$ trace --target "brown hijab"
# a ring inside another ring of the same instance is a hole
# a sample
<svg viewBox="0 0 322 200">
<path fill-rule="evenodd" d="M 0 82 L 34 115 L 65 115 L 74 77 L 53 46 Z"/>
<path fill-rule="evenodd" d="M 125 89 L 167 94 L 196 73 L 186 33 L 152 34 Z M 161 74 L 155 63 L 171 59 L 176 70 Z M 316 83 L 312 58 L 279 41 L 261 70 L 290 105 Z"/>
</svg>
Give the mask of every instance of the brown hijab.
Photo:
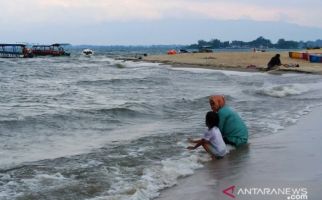
<svg viewBox="0 0 322 200">
<path fill-rule="evenodd" d="M 218 112 L 220 108 L 222 108 L 225 104 L 225 100 L 224 96 L 220 95 L 214 95 L 209 97 L 209 101 L 211 108 L 214 112 Z"/>
</svg>

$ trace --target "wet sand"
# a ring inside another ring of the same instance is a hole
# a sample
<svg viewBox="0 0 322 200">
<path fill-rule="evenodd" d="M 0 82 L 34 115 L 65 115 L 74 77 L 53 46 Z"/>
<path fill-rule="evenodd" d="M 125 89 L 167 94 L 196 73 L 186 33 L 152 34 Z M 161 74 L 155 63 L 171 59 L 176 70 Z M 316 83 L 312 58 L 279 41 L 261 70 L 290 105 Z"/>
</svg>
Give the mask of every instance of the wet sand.
<svg viewBox="0 0 322 200">
<path fill-rule="evenodd" d="M 307 73 L 322 74 L 322 63 L 311 63 L 308 61 L 301 59 L 294 59 L 289 57 L 288 52 L 250 52 L 225 52 L 203 53 L 190 53 L 171 55 L 154 55 L 148 56 L 143 58 L 143 60 L 151 62 L 158 62 L 172 65 L 175 67 L 182 67 L 180 66 L 189 67 L 195 67 L 213 69 L 235 70 L 240 71 L 264 71 L 266 68 L 269 61 L 275 54 L 279 53 L 281 56 L 281 60 L 282 64 L 294 65 L 298 64 L 300 67 L 285 67 L 283 66 L 279 67 L 278 71 L 283 72 L 296 72 Z M 322 53 L 322 50 L 310 50 L 309 53 Z"/>
<path fill-rule="evenodd" d="M 223 194 L 223 190 L 231 186 L 235 186 L 235 199 L 289 199 L 284 195 L 280 195 L 276 196 L 272 195 L 236 195 L 238 189 L 254 187 L 261 188 L 284 188 L 288 187 L 293 188 L 306 188 L 308 200 L 320 200 L 322 195 L 322 158 L 321 154 L 322 136 L 322 126 L 321 119 L 322 107 L 317 107 L 308 115 L 301 117 L 296 124 L 276 134 L 260 138 L 251 139 L 248 146 L 232 152 L 222 160 L 217 160 L 206 163 L 204 168 L 197 171 L 194 175 L 180 180 L 177 186 L 162 191 L 158 200 L 174 200 L 178 199 L 193 200 L 226 200 L 233 199 Z M 305 199 L 298 196 L 297 199 Z"/>
</svg>

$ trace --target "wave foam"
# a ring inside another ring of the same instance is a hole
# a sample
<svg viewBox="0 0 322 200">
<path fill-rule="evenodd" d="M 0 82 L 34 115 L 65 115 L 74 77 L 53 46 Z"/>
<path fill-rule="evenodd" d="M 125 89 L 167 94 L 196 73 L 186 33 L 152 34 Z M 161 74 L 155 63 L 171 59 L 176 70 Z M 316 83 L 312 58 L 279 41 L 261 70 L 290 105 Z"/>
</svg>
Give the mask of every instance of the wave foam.
<svg viewBox="0 0 322 200">
<path fill-rule="evenodd" d="M 38 174 L 32 178 L 28 178 L 22 179 L 19 181 L 16 180 L 9 175 L 4 174 L 4 175 L 0 174 L 0 190 L 1 188 L 0 195 L 0 199 L 7 199 L 20 196 L 23 195 L 23 192 L 19 192 L 16 188 L 26 188 L 30 191 L 38 192 L 37 191 L 44 185 L 50 186 L 51 187 L 55 187 L 70 181 L 72 181 L 61 174 L 60 173 L 56 173 L 54 174 Z"/>
<path fill-rule="evenodd" d="M 161 161 L 161 165 L 158 165 L 144 169 L 140 180 L 139 180 L 134 183 L 129 183 L 125 180 L 120 180 L 112 185 L 109 191 L 107 196 L 97 197 L 90 200 L 116 200 L 114 199 L 123 200 L 149 200 L 159 196 L 160 190 L 173 186 L 177 184 L 178 178 L 186 176 L 193 174 L 195 169 L 201 168 L 203 166 L 201 162 L 207 159 L 199 156 L 201 155 L 192 155 L 177 159 L 168 159 Z"/>
<path fill-rule="evenodd" d="M 161 161 L 159 165 L 150 166 L 150 167 L 143 169 L 143 171 L 140 179 L 136 181 L 131 183 L 126 180 L 122 178 L 112 184 L 106 196 L 96 197 L 90 200 L 148 200 L 156 198 L 160 195 L 160 191 L 166 188 L 172 187 L 178 183 L 179 178 L 188 176 L 194 174 L 195 170 L 203 167 L 203 163 L 210 161 L 211 157 L 200 148 L 193 152 L 184 152 L 181 158 L 169 158 Z M 187 143 L 182 141 L 177 143 L 179 146 L 186 147 Z M 232 146 L 228 145 L 227 148 L 228 153 L 236 148 Z"/>
<path fill-rule="evenodd" d="M 283 97 L 294 95 L 299 95 L 309 91 L 311 89 L 305 85 L 297 84 L 289 84 L 287 85 L 277 85 L 264 88 L 257 90 L 257 93 L 260 94 L 269 96 L 282 98 Z"/>
</svg>

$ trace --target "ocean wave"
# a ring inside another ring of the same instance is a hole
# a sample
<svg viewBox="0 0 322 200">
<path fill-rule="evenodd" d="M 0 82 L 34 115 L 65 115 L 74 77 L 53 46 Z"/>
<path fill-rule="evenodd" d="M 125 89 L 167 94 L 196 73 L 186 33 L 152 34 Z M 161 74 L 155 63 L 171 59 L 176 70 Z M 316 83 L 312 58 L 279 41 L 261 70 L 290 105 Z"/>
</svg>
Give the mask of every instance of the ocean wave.
<svg viewBox="0 0 322 200">
<path fill-rule="evenodd" d="M 33 175 L 31 174 L 27 175 L 26 173 L 23 178 L 19 181 L 9 175 L 0 174 L 0 187 L 1 191 L 0 192 L 0 199 L 17 199 L 21 198 L 34 199 L 39 199 L 40 197 L 38 193 L 43 191 L 40 190 L 45 185 L 53 190 L 55 188 L 64 187 L 64 185 L 70 184 L 73 180 L 63 176 L 61 173 L 49 174 L 39 174 L 41 173 Z M 24 192 L 19 191 L 17 188 L 25 188 Z"/>
<path fill-rule="evenodd" d="M 201 158 L 197 155 L 191 155 L 176 159 L 172 158 L 162 160 L 160 164 L 145 168 L 143 171 L 140 179 L 134 182 L 129 182 L 125 179 L 120 180 L 113 182 L 110 189 L 106 192 L 109 194 L 98 197 L 92 198 L 90 200 L 110 200 L 114 199 L 123 200 L 149 200 L 159 196 L 161 190 L 175 185 L 180 177 L 184 177 L 193 174 L 196 169 L 203 167 L 203 165 L 201 162 Z"/>
<path fill-rule="evenodd" d="M 132 173 L 137 173 L 137 169 L 143 168 L 140 166 L 134 167 L 119 166 L 115 167 L 109 166 L 104 166 L 101 162 L 92 164 L 93 163 L 82 164 L 82 161 L 75 161 L 74 165 L 67 160 L 67 164 L 72 164 L 72 168 L 62 168 L 62 172 L 58 172 L 54 169 L 51 171 L 42 171 L 50 166 L 29 167 L 25 165 L 21 168 L 12 169 L 11 176 L 7 173 L 0 173 L 0 190 L 0 198 L 26 198 L 31 197 L 36 198 L 41 196 L 58 198 L 62 195 L 75 195 L 74 193 L 68 194 L 63 194 L 67 191 L 82 191 L 91 193 L 86 199 L 98 200 L 115 199 L 126 200 L 130 199 L 135 200 L 149 200 L 158 196 L 160 191 L 165 188 L 174 186 L 180 177 L 184 177 L 193 174 L 195 170 L 202 167 L 204 160 L 209 160 L 198 155 L 187 155 L 180 158 L 168 158 L 161 161 L 158 165 L 147 166 L 140 170 L 141 175 L 138 178 L 132 179 Z M 98 174 L 98 177 L 93 177 L 90 181 L 85 178 Z M 18 182 L 16 176 L 22 176 Z M 87 188 L 96 186 L 97 183 L 99 188 Z M 99 185 L 104 183 L 104 187 Z M 25 188 L 20 191 L 19 188 Z"/>
<path fill-rule="evenodd" d="M 94 130 L 99 130 L 99 127 L 104 124 L 109 123 L 109 125 L 115 124 L 119 124 L 123 118 L 128 117 L 140 117 L 146 114 L 129 109 L 123 108 L 114 108 L 112 109 L 84 110 L 80 110 L 68 111 L 64 113 L 57 113 L 49 114 L 49 113 L 31 116 L 23 116 L 16 118 L 0 118 L 0 124 L 1 126 L 0 131 L 8 132 L 9 130 L 11 136 L 14 133 L 27 132 L 32 132 L 36 130 L 37 133 L 40 134 L 39 130 L 53 131 L 54 132 L 58 130 L 67 130 L 75 128 L 81 128 L 90 127 Z M 105 125 L 104 128 L 102 130 L 106 129 Z M 13 133 L 12 128 L 15 131 Z"/>
<path fill-rule="evenodd" d="M 203 68 L 183 67 L 178 67 L 176 68 L 170 68 L 171 70 L 176 71 L 183 71 L 193 73 L 199 73 L 197 74 L 204 73 L 216 73 L 217 71 L 218 70 L 208 69 Z"/>
<path fill-rule="evenodd" d="M 124 79 L 118 78 L 112 78 L 114 79 L 97 80 L 85 80 L 79 81 L 75 84 L 78 85 L 91 85 L 100 86 L 114 84 L 125 84 L 123 83 L 127 84 L 133 82 L 137 81 L 136 80 L 135 78 L 128 78 L 130 79 L 122 78 Z"/>
<path fill-rule="evenodd" d="M 106 107 L 102 106 L 101 106 L 94 108 L 74 109 L 75 113 L 72 115 L 80 115 L 76 113 L 80 113 L 89 114 L 95 116 L 100 116 L 100 117 L 104 116 L 117 117 L 139 117 L 155 115 L 159 114 L 157 105 L 153 105 L 146 102 L 138 102 L 120 101 L 122 102 L 117 101 L 112 105 L 106 105 Z"/>
<path fill-rule="evenodd" d="M 289 96 L 298 95 L 305 93 L 311 90 L 312 89 L 306 86 L 307 85 L 295 84 L 288 84 L 286 85 L 276 85 L 263 88 L 260 89 L 256 91 L 257 94 L 274 97 L 276 97 L 280 98 Z"/>
<path fill-rule="evenodd" d="M 191 113 L 191 111 L 198 110 L 203 111 L 207 110 L 209 111 L 210 110 L 209 101 L 209 97 L 215 94 L 208 94 L 210 95 L 194 98 L 189 97 L 191 96 L 185 96 L 182 98 L 174 101 L 163 106 L 162 107 L 162 111 L 168 114 L 180 117 L 182 117 L 181 114 L 187 113 L 189 116 Z M 224 95 L 226 100 L 230 101 L 234 99 L 231 95 Z M 222 94 L 217 94 L 220 95 Z"/>
<path fill-rule="evenodd" d="M 263 76 L 267 75 L 261 72 L 250 72 L 236 71 L 230 70 L 232 71 L 228 70 L 219 70 L 219 71 L 228 76 L 232 76 L 247 77 L 252 77 L 256 75 L 259 76 L 257 75 L 262 76 Z"/>
<path fill-rule="evenodd" d="M 30 127 L 31 126 L 32 126 L 41 120 L 38 118 L 34 116 L 19 116 L 14 118 L 13 117 L 9 118 L 1 118 L 0 121 L 1 126 L 0 130 L 6 128 L 10 129 L 13 128 L 17 129 L 22 128 L 26 125 Z"/>
<path fill-rule="evenodd" d="M 158 67 L 161 65 L 158 63 L 140 62 L 127 61 L 123 60 L 113 60 L 113 58 L 110 62 L 110 64 L 116 66 L 120 65 L 126 68 L 130 68 L 147 67 L 151 68 L 152 67 Z"/>
<path fill-rule="evenodd" d="M 127 102 L 119 106 L 126 108 L 134 110 L 138 112 L 143 113 L 147 115 L 154 115 L 159 114 L 159 110 L 158 105 L 152 105 L 148 103 L 144 102 Z"/>
<path fill-rule="evenodd" d="M 112 117 L 132 117 L 130 118 L 137 117 L 141 117 L 146 115 L 147 113 L 137 111 L 132 109 L 121 107 L 117 107 L 115 108 L 111 108 L 93 109 L 81 109 L 83 110 L 78 109 L 77 112 L 88 113 L 88 114 L 99 115 L 106 115 Z"/>
<path fill-rule="evenodd" d="M 153 85 L 159 85 L 168 84 L 168 80 L 163 78 L 157 78 L 147 77 L 144 77 L 140 78 L 113 78 L 109 79 L 93 80 L 84 80 L 76 82 L 76 85 L 90 85 L 99 86 L 112 85 L 115 87 L 118 85 L 128 85 L 130 86 L 134 84 L 142 85 L 146 85 L 148 86 L 152 84 Z"/>
<path fill-rule="evenodd" d="M 116 178 L 117 181 L 114 181 L 109 189 L 106 194 L 98 197 L 92 198 L 89 200 L 110 200 L 114 199 L 121 200 L 148 200 L 156 198 L 160 195 L 160 191 L 166 188 L 172 187 L 177 184 L 179 179 L 188 176 L 193 175 L 197 169 L 202 168 L 206 162 L 210 162 L 211 158 L 208 154 L 204 153 L 204 150 L 201 148 L 194 152 L 190 152 L 184 151 L 180 155 L 169 158 L 166 158 L 155 164 L 150 166 L 145 167 L 142 171 L 140 177 L 133 181 L 127 181 L 128 176 L 121 178 Z M 183 149 L 187 146 L 186 142 L 181 141 L 176 144 Z M 231 146 L 227 146 L 228 153 L 236 148 Z M 115 172 L 117 177 L 123 172 L 120 172 L 118 167 Z"/>
</svg>

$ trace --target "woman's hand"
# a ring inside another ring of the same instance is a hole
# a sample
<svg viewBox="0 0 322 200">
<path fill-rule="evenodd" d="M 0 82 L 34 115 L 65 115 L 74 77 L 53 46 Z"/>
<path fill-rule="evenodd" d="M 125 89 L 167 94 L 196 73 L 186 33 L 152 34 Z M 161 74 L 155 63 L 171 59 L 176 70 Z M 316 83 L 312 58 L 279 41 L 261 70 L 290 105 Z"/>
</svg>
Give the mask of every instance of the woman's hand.
<svg viewBox="0 0 322 200">
<path fill-rule="evenodd" d="M 194 150 L 196 148 L 193 146 L 188 146 L 187 149 L 190 150 Z"/>
<path fill-rule="evenodd" d="M 195 139 L 189 138 L 186 140 L 190 143 L 194 143 L 195 144 L 201 142 L 202 139 Z"/>
</svg>

